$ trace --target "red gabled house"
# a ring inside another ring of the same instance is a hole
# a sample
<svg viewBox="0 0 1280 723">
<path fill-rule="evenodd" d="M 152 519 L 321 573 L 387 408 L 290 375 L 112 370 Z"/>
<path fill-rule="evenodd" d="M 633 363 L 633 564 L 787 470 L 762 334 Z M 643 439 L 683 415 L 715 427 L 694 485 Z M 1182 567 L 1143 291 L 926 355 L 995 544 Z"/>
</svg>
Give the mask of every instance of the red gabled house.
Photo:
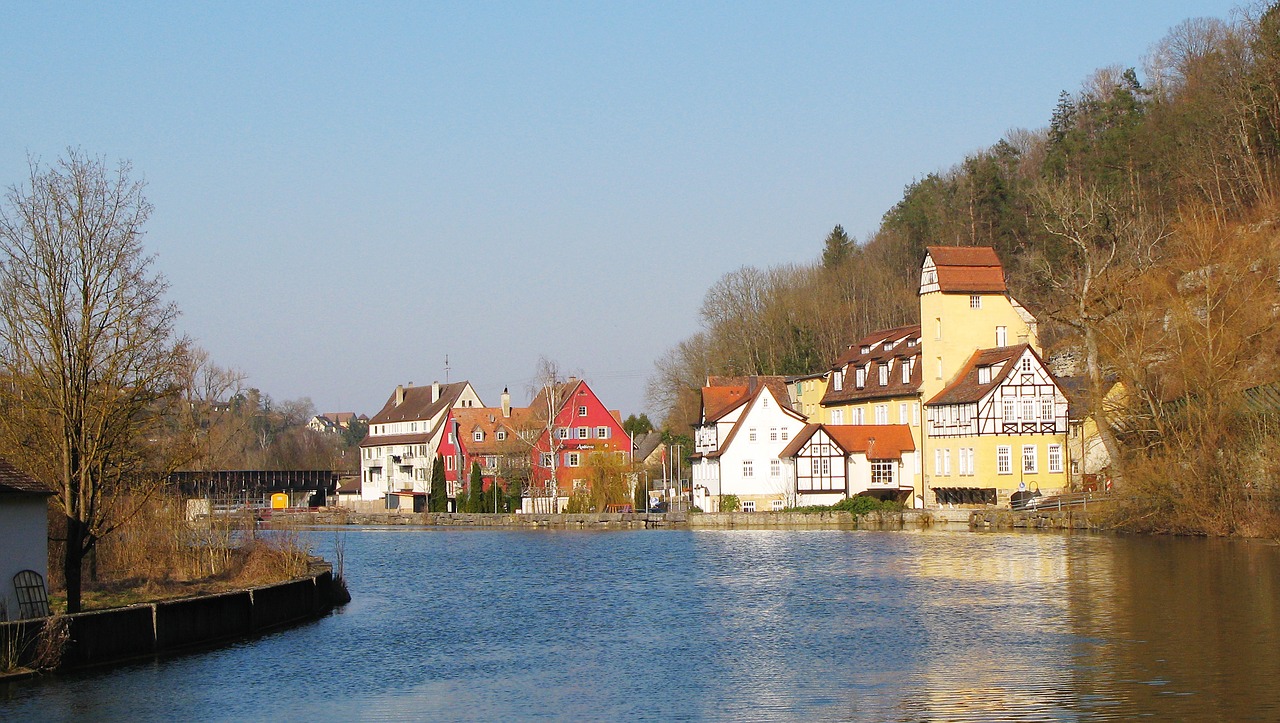
<svg viewBox="0 0 1280 723">
<path fill-rule="evenodd" d="M 622 427 L 619 410 L 608 410 L 583 379 L 571 378 L 566 382 L 542 388 L 529 407 L 530 418 L 541 428 L 530 451 L 532 494 L 526 497 L 525 506 L 530 512 L 541 503 L 557 511 L 561 510 L 575 490 L 588 488 L 587 462 L 590 455 L 601 453 L 620 455 L 625 462 L 630 462 L 632 440 Z"/>
</svg>

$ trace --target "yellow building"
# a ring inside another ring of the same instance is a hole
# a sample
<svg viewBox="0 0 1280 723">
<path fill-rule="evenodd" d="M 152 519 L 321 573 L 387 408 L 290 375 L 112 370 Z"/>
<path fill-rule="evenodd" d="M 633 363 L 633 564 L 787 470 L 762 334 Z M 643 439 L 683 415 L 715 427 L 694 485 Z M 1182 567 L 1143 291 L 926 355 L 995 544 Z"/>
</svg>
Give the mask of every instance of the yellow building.
<svg viewBox="0 0 1280 723">
<path fill-rule="evenodd" d="M 804 415 L 812 423 L 821 423 L 822 409 L 821 403 L 828 386 L 828 371 L 823 371 L 816 373 L 790 377 L 786 379 L 792 409 Z"/>
<path fill-rule="evenodd" d="M 913 479 L 913 505 L 1006 503 L 1018 489 L 1048 493 L 1067 489 L 1067 399 L 1041 359 L 1034 317 L 1009 295 L 1000 261 L 990 247 L 929 247 L 922 263 L 920 289 L 921 324 L 874 332 L 855 343 L 829 368 L 819 416 L 808 415 L 812 424 L 908 424 L 917 450 L 914 469 L 903 471 Z"/>
</svg>

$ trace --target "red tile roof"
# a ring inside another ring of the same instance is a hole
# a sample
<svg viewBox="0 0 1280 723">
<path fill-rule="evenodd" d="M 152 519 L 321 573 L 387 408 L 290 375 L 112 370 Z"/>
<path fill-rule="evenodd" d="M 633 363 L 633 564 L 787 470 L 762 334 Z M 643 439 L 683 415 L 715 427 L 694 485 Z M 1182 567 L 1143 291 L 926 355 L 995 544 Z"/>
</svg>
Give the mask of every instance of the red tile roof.
<svg viewBox="0 0 1280 723">
<path fill-rule="evenodd" d="M 992 247 L 955 247 L 931 246 L 926 249 L 936 268 L 939 290 L 946 292 L 976 292 L 980 293 L 995 292 L 1002 293 L 1007 291 L 1001 263 Z"/>
<path fill-rule="evenodd" d="M 901 459 L 904 452 L 914 452 L 915 448 L 909 425 L 836 425 L 808 424 L 784 449 L 778 457 L 792 457 L 799 453 L 817 431 L 822 430 L 847 454 L 861 453 L 874 460 Z"/>
<path fill-rule="evenodd" d="M 833 368 L 844 371 L 843 388 L 838 390 L 830 383 L 821 402 L 825 406 L 857 401 L 905 396 L 918 393 L 922 378 L 922 366 L 920 362 L 920 324 L 878 331 L 862 338 L 838 358 Z M 902 383 L 900 363 L 915 359 L 908 382 Z M 893 362 L 886 385 L 879 385 L 879 366 Z M 860 390 L 856 385 L 856 368 L 867 368 L 866 382 Z M 864 354 L 862 348 L 872 347 Z M 907 345 L 909 340 L 914 340 L 914 345 Z"/>
</svg>

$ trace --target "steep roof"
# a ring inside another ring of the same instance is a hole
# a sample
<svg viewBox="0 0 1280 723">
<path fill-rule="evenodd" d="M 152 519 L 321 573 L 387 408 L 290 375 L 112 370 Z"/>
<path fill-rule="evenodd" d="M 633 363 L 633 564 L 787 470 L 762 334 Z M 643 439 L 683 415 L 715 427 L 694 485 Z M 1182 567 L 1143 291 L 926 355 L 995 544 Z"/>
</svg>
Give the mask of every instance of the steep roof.
<svg viewBox="0 0 1280 723">
<path fill-rule="evenodd" d="M 1012 346 L 976 350 L 955 378 L 926 404 L 930 405 L 953 404 L 977 402 L 1012 373 L 1015 361 L 1028 351 L 1039 361 L 1039 358 L 1027 343 Z M 1003 364 L 998 372 L 993 373 L 989 381 L 985 383 L 979 382 L 978 368 Z"/>
<path fill-rule="evenodd" d="M 856 374 L 845 373 L 842 388 L 838 390 L 830 384 L 820 402 L 825 406 L 847 402 L 912 395 L 918 392 L 922 379 L 922 364 L 916 359 L 907 382 L 902 382 L 900 367 L 892 365 L 886 386 L 879 385 L 879 366 L 897 361 L 897 365 L 921 355 L 920 324 L 873 332 L 852 345 L 837 360 L 833 366 L 836 370 L 867 368 L 867 381 L 860 390 L 856 385 Z M 915 344 L 907 345 L 912 339 Z"/>
<path fill-rule="evenodd" d="M 452 411 L 468 452 L 472 454 L 488 454 L 510 452 L 517 443 L 521 443 L 520 432 L 529 428 L 535 423 L 530 409 L 514 407 L 510 409 L 510 417 L 502 417 L 502 408 L 470 408 L 462 407 Z M 484 433 L 484 441 L 475 443 L 472 432 L 479 427 Z M 497 440 L 497 432 L 500 428 L 508 431 L 506 440 Z M 522 451 L 529 449 L 529 444 L 526 440 L 517 450 Z"/>
<path fill-rule="evenodd" d="M 43 484 L 15 467 L 6 460 L 0 457 L 0 494 L 37 494 L 50 495 L 55 493 Z"/>
<path fill-rule="evenodd" d="M 407 421 L 419 421 L 433 418 L 445 409 L 453 405 L 468 385 L 467 381 L 439 385 L 439 398 L 432 400 L 433 387 L 429 386 L 403 388 L 402 402 L 396 406 L 396 392 L 392 393 L 382 409 L 369 420 L 370 424 L 383 424 Z"/>
<path fill-rule="evenodd" d="M 709 376 L 702 391 L 703 407 L 703 422 L 715 421 L 739 406 L 748 399 L 755 396 L 760 387 L 767 387 L 776 401 L 785 407 L 789 406 L 790 399 L 785 377 L 773 375 L 753 375 L 749 376 Z"/>
<path fill-rule="evenodd" d="M 792 409 L 787 402 L 788 398 L 785 394 L 785 385 L 783 396 L 779 397 L 777 392 L 772 385 L 763 384 L 756 386 L 753 392 L 744 399 L 734 405 L 735 409 L 739 405 L 748 407 L 767 390 L 774 399 L 780 411 L 796 419 L 801 420 L 805 419 L 804 415 Z M 703 455 L 710 458 L 719 457 L 728 449 L 747 419 L 747 414 L 743 414 L 735 422 L 719 445 L 717 450 Z"/>
<path fill-rule="evenodd" d="M 989 247 L 962 247 L 930 246 L 925 250 L 936 267 L 939 291 L 954 292 L 1002 293 L 1007 291 L 1001 263 L 993 248 Z"/>
<path fill-rule="evenodd" d="M 820 429 L 824 431 L 843 451 L 846 455 L 860 453 L 874 460 L 901 459 L 903 453 L 915 451 L 915 447 L 909 425 L 838 425 L 808 424 L 780 453 L 779 457 L 794 457 Z"/>
</svg>

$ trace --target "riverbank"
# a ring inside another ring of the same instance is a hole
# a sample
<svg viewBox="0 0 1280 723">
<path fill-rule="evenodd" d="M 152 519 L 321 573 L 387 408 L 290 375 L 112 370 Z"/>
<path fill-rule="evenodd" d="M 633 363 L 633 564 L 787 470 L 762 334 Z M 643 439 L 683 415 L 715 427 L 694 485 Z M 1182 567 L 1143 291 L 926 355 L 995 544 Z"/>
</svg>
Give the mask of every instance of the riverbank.
<svg viewBox="0 0 1280 723">
<path fill-rule="evenodd" d="M 1083 510 L 1014 511 L 1005 509 L 940 509 L 873 512 L 861 515 L 838 511 L 820 512 L 642 513 L 531 514 L 358 512 L 342 508 L 329 509 L 276 514 L 265 524 L 288 526 L 403 526 L 585 530 L 602 529 L 812 529 L 821 528 L 883 530 L 932 528 L 961 530 L 1030 529 L 1099 529 Z"/>
<path fill-rule="evenodd" d="M 171 654 L 212 646 L 315 620 L 346 601 L 344 587 L 335 578 L 330 564 L 316 561 L 307 575 L 278 583 L 213 594 L 173 599 L 32 620 L 0 623 L 0 664 L 12 669 L 9 674 L 0 674 L 0 680 L 30 675 L 37 670 L 67 671 Z"/>
</svg>

